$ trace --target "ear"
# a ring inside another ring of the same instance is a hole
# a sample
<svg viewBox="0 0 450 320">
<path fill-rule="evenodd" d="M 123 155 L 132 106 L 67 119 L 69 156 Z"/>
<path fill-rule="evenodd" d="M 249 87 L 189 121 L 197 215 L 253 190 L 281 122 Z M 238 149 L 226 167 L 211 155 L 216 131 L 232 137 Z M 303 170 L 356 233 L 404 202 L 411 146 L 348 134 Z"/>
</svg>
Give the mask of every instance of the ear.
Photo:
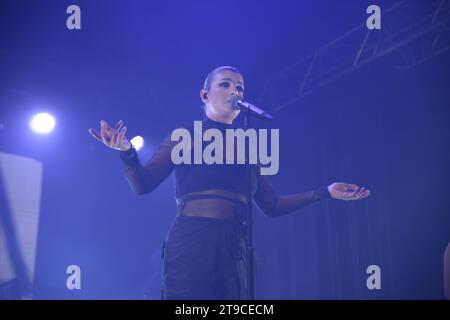
<svg viewBox="0 0 450 320">
<path fill-rule="evenodd" d="M 207 91 L 203 89 L 201 89 L 200 92 L 200 97 L 202 101 L 202 102 L 206 104 L 207 100 L 208 102 Z"/>
</svg>

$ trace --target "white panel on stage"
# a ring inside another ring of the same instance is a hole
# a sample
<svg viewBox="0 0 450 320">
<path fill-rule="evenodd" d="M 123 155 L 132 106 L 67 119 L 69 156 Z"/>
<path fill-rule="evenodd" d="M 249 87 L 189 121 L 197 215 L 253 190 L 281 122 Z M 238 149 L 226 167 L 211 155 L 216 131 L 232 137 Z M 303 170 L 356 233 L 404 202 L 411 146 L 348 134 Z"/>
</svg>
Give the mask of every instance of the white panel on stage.
<svg viewBox="0 0 450 320">
<path fill-rule="evenodd" d="M 3 184 L 3 188 L 8 204 L 9 210 L 8 217 L 12 223 L 13 232 L 20 255 L 25 267 L 28 279 L 33 283 L 36 256 L 37 240 L 38 235 L 43 166 L 39 161 L 24 157 L 0 152 L 0 172 L 2 176 Z M 12 233 L 6 226 L 0 223 L 0 285 L 14 279 L 16 275 L 6 241 Z"/>
</svg>

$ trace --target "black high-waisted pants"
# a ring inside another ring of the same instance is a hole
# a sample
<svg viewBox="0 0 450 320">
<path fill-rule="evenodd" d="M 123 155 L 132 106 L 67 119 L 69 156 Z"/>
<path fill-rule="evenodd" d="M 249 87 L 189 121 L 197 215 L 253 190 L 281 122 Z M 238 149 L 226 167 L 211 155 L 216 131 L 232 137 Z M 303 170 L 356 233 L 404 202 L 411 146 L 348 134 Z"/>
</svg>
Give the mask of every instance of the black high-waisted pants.
<svg viewBox="0 0 450 320">
<path fill-rule="evenodd" d="M 233 219 L 221 219 L 192 216 L 177 216 L 171 226 L 164 242 L 162 253 L 163 261 L 162 284 L 162 299 L 215 299 L 247 299 L 247 250 L 244 232 L 245 228 L 243 216 L 243 205 L 237 208 Z"/>
</svg>

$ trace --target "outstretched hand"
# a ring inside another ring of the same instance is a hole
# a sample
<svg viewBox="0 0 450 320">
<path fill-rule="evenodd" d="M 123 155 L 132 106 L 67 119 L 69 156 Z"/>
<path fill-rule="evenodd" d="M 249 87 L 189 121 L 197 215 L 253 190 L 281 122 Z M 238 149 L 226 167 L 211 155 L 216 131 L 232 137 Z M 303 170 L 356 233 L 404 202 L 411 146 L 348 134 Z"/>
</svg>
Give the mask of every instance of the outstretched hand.
<svg viewBox="0 0 450 320">
<path fill-rule="evenodd" d="M 127 128 L 123 126 L 123 122 L 121 119 L 114 128 L 111 128 L 106 121 L 102 120 L 100 123 L 100 133 L 97 133 L 93 128 L 89 128 L 89 132 L 94 138 L 107 146 L 112 149 L 124 151 L 128 150 L 131 146 L 130 142 L 125 136 Z"/>
<path fill-rule="evenodd" d="M 332 198 L 342 200 L 360 200 L 365 198 L 370 195 L 370 191 L 364 187 L 360 187 L 354 184 L 342 183 L 334 183 L 328 186 L 328 190 L 332 197 Z"/>
</svg>

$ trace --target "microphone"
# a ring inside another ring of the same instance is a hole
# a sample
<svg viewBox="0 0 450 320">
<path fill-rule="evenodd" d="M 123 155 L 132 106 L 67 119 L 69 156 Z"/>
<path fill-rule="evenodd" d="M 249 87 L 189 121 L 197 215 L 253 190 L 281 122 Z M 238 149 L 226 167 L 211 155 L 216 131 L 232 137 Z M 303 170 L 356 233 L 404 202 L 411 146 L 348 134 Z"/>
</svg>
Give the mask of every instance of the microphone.
<svg viewBox="0 0 450 320">
<path fill-rule="evenodd" d="M 233 109 L 238 110 L 248 111 L 250 115 L 251 114 L 261 119 L 269 120 L 273 120 L 273 118 L 271 115 L 257 107 L 249 103 L 242 100 L 239 97 L 235 96 L 231 99 L 231 105 Z"/>
</svg>

